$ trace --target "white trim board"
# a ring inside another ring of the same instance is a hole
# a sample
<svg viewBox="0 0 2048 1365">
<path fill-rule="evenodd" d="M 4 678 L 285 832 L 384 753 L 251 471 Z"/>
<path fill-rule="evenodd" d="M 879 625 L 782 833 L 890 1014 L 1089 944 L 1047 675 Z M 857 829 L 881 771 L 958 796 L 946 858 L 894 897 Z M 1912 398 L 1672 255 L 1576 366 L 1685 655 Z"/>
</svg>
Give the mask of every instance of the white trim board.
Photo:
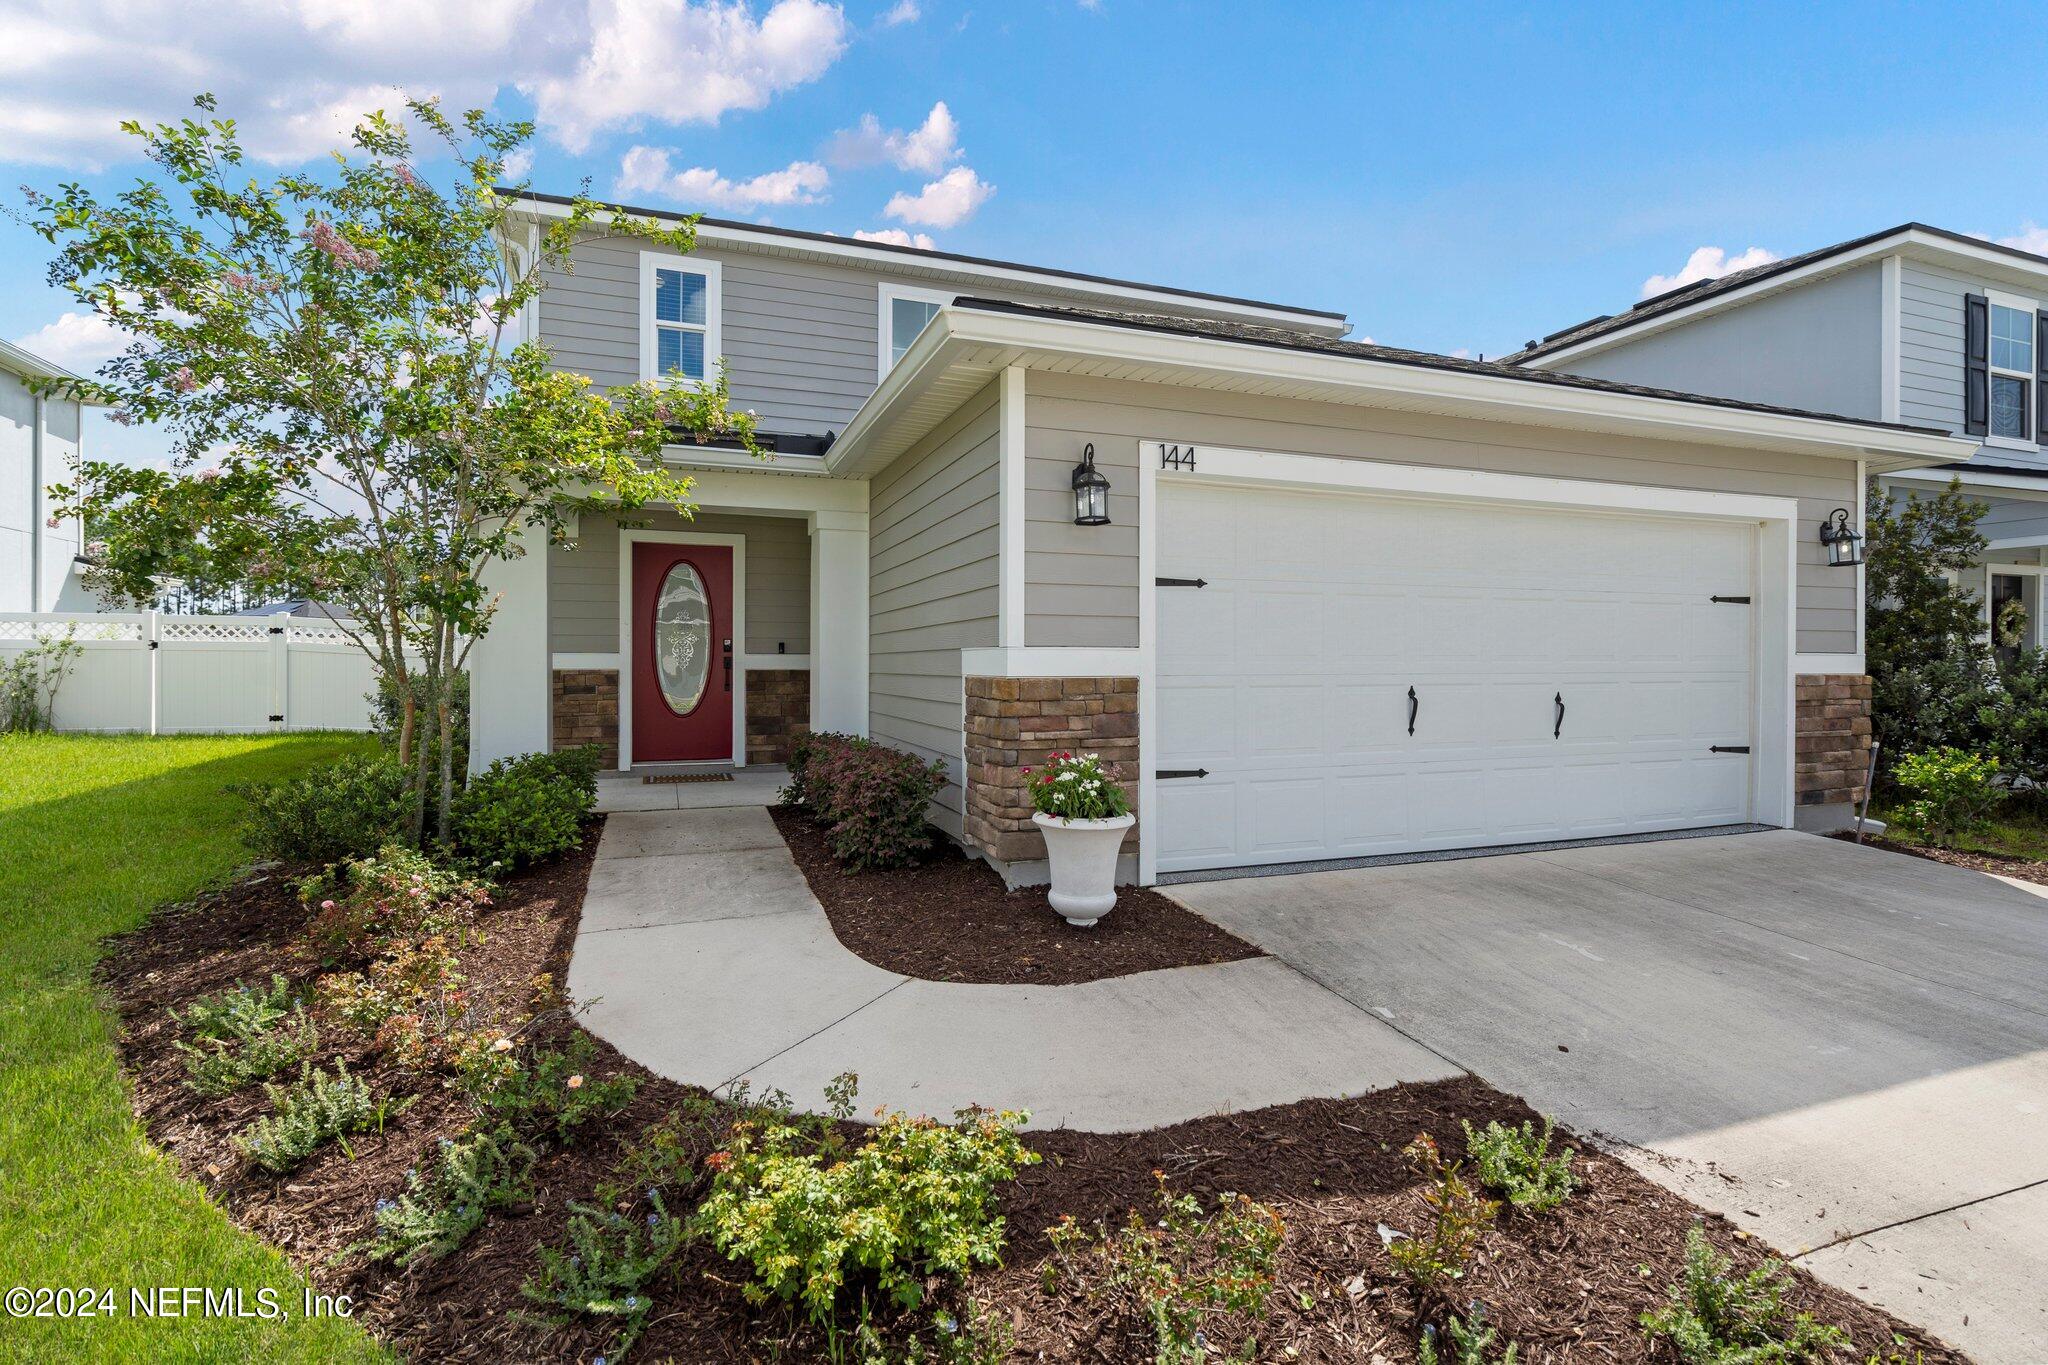
<svg viewBox="0 0 2048 1365">
<path fill-rule="evenodd" d="M 657 358 L 655 304 L 655 273 L 659 268 L 703 275 L 706 280 L 704 339 L 704 381 L 713 380 L 722 354 L 722 270 L 719 262 L 700 257 L 644 250 L 639 255 L 639 339 L 638 374 L 643 381 L 663 378 L 655 369 Z"/>
<path fill-rule="evenodd" d="M 1865 656 L 1861 653 L 1816 653 L 1796 653 L 1793 658 L 1793 671 L 1798 675 L 1861 674 L 1865 672 Z"/>
<path fill-rule="evenodd" d="M 878 319 L 877 328 L 878 350 L 878 383 L 895 366 L 892 304 L 897 299 L 934 304 L 942 308 L 952 303 L 958 295 L 957 291 L 947 291 L 896 284 L 884 281 L 878 285 Z"/>
<path fill-rule="evenodd" d="M 1159 485 L 1162 480 L 1227 486 L 1255 485 L 1439 500 L 1477 501 L 1585 512 L 1706 518 L 1757 524 L 1757 598 L 1752 645 L 1754 674 L 1751 819 L 1790 828 L 1795 810 L 1796 709 L 1795 705 L 1797 501 L 1791 498 L 1691 491 L 1206 446 L 1151 438 L 1139 441 L 1139 812 L 1158 810 L 1153 764 L 1157 751 L 1157 590 Z M 1138 852 L 1140 885 L 1157 884 L 1157 852 L 1141 813 Z M 1166 446 L 1196 453 L 1196 469 L 1161 469 Z"/>
<path fill-rule="evenodd" d="M 1024 370 L 1012 365 L 1002 371 L 998 398 L 999 420 L 998 466 L 999 470 L 998 522 L 1000 528 L 998 638 L 1003 647 L 1023 647 L 1026 642 L 1026 548 L 1027 540 L 1026 387 Z"/>
<path fill-rule="evenodd" d="M 1040 647 L 965 648 L 961 652 L 962 675 L 1013 678 L 1051 677 L 1139 677 L 1142 661 L 1141 649 L 1129 647 Z"/>
<path fill-rule="evenodd" d="M 728 546 L 733 551 L 732 636 L 734 643 L 734 691 L 730 764 L 737 768 L 746 766 L 746 678 L 747 672 L 745 602 L 745 536 L 626 528 L 620 529 L 619 640 L 619 771 L 629 771 L 632 766 L 632 584 L 634 548 L 639 543 L 689 544 Z"/>
</svg>

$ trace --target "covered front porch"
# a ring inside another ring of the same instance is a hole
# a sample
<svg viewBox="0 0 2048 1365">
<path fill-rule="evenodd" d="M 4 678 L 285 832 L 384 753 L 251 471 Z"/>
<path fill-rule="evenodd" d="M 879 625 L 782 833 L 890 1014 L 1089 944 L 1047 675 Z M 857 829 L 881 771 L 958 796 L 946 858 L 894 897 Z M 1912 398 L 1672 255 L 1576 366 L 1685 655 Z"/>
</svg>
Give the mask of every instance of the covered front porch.
<svg viewBox="0 0 2048 1365">
<path fill-rule="evenodd" d="M 796 737 L 813 729 L 865 734 L 868 696 L 868 527 L 866 483 L 824 476 L 807 457 L 783 456 L 766 464 L 693 470 L 694 515 L 663 506 L 621 516 L 585 514 L 567 545 L 530 545 L 528 554 L 498 565 L 487 586 L 499 597 L 491 628 L 471 653 L 473 767 L 516 753 L 598 744 L 608 769 L 637 775 L 673 769 L 737 769 L 784 762 Z M 668 657 L 658 657 L 656 639 L 673 642 Z"/>
</svg>

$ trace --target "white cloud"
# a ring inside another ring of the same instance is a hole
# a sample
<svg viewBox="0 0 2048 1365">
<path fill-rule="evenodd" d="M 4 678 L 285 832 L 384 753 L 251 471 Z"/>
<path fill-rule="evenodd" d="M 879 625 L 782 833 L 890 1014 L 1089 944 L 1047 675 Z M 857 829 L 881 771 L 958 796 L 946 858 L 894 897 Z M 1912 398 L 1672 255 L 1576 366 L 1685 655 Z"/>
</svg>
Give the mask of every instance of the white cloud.
<svg viewBox="0 0 2048 1365">
<path fill-rule="evenodd" d="M 589 43 L 570 73 L 521 83 L 534 94 L 539 122 L 571 152 L 584 152 L 596 134 L 611 129 L 637 129 L 651 118 L 667 123 L 716 122 L 726 112 L 763 108 L 773 95 L 818 78 L 846 47 L 846 24 L 841 8 L 814 0 L 778 0 L 757 22 L 748 6 L 731 0 L 591 0 L 596 17 Z"/>
<path fill-rule="evenodd" d="M 742 181 L 731 181 L 712 168 L 697 167 L 672 172 L 667 150 L 637 145 L 624 153 L 616 185 L 620 194 L 652 193 L 688 206 L 743 211 L 766 205 L 815 204 L 828 188 L 829 176 L 824 166 L 814 162 L 797 161 L 780 170 L 764 173 Z"/>
<path fill-rule="evenodd" d="M 1997 244 L 2041 255 L 2048 255 L 2048 228 L 2028 220 L 2018 234 L 1996 238 Z"/>
<path fill-rule="evenodd" d="M 935 241 L 930 235 L 923 233 L 912 234 L 902 229 L 883 229 L 879 230 L 858 230 L 852 235 L 858 240 L 929 250 L 935 249 Z"/>
<path fill-rule="evenodd" d="M 1653 275 L 1644 282 L 1640 297 L 1646 298 L 1703 280 L 1716 278 L 1729 273 L 1772 263 L 1780 259 L 1778 255 L 1763 248 L 1754 246 L 1731 258 L 1723 248 L 1703 245 L 1692 253 L 1683 267 L 1674 276 Z"/>
<path fill-rule="evenodd" d="M 516 149 L 505 156 L 502 172 L 502 179 L 508 183 L 517 183 L 525 180 L 531 172 L 534 160 L 534 153 L 531 146 Z"/>
<path fill-rule="evenodd" d="M 995 191 L 995 187 L 981 180 L 970 167 L 960 166 L 924 186 L 915 196 L 902 191 L 893 196 L 884 208 L 887 215 L 910 223 L 945 229 L 953 228 L 966 221 Z"/>
<path fill-rule="evenodd" d="M 873 114 L 864 114 L 856 128 L 839 131 L 826 143 L 825 158 L 842 167 L 865 167 L 887 162 L 903 170 L 934 174 L 961 155 L 957 122 L 944 101 L 936 102 L 920 127 L 911 131 L 885 130 Z"/>
<path fill-rule="evenodd" d="M 87 312 L 66 312 L 53 322 L 17 340 L 16 344 L 45 360 L 80 374 L 89 374 L 125 350 L 133 338 L 131 334 L 115 326 L 99 314 Z"/>
<path fill-rule="evenodd" d="M 883 27 L 893 27 L 916 22 L 923 16 L 916 0 L 899 0 L 896 4 L 880 17 L 879 23 Z"/>
<path fill-rule="evenodd" d="M 117 130 L 120 120 L 173 121 L 188 114 L 193 92 L 212 90 L 253 156 L 274 162 L 297 163 L 342 145 L 354 120 L 375 107 L 397 112 L 406 93 L 440 97 L 449 108 L 490 107 L 502 89 L 515 86 L 533 95 L 542 134 L 579 153 L 605 130 L 716 121 L 726 111 L 760 108 L 778 93 L 820 76 L 846 48 L 846 22 L 838 6 L 818 0 L 776 0 L 763 9 L 744 0 L 442 0 L 426 5 L 375 5 L 353 0 L 103 0 L 0 0 L 0 160 L 88 169 L 135 158 L 135 141 Z"/>
</svg>

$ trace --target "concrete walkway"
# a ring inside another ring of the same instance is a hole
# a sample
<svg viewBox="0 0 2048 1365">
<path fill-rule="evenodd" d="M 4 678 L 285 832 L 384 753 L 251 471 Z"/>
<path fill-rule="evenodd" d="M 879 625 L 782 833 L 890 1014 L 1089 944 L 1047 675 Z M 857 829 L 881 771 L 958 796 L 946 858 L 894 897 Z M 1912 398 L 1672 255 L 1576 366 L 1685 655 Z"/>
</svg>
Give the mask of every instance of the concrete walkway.
<svg viewBox="0 0 2048 1365">
<path fill-rule="evenodd" d="M 1583 1130 L 1616 1138 L 1636 1168 L 1792 1253 L 1817 1274 L 1938 1333 L 1986 1364 L 2048 1361 L 2048 905 L 2031 889 L 1929 861 L 1784 831 L 1174 887 L 1175 897 L 1384 1018 L 1428 1047 Z"/>
<path fill-rule="evenodd" d="M 801 1104 L 819 1104 L 825 1082 L 843 1071 L 859 1073 L 861 1103 L 945 1116 L 969 1104 L 1031 1111 L 1031 1127 L 1131 1132 L 1213 1114 L 1456 1076 L 1460 1069 L 1275 958 L 1166 970 L 1065 987 L 929 983 L 879 969 L 842 947 L 764 809 L 755 804 L 646 811 L 612 810 L 594 865 L 568 982 L 590 1029 L 658 1074 L 716 1090 L 745 1079 L 756 1091 L 779 1087 Z M 730 783 L 646 789 L 700 793 Z"/>
</svg>

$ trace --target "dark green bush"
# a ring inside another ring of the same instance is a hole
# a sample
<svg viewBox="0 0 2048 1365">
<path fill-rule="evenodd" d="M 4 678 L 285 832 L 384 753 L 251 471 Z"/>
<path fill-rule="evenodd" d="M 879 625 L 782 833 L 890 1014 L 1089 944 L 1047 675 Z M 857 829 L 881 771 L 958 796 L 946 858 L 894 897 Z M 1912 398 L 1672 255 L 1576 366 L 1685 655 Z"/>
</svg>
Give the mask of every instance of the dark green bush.
<svg viewBox="0 0 2048 1365">
<path fill-rule="evenodd" d="M 927 808 L 947 778 L 943 762 L 928 763 L 907 752 L 861 738 L 836 734 L 807 735 L 796 744 L 790 762 L 791 782 L 782 795 L 785 802 L 799 806 L 825 827 L 835 857 L 851 870 L 906 866 L 931 845 Z"/>
<path fill-rule="evenodd" d="M 380 756 L 347 759 L 311 770 L 295 778 L 268 784 L 238 784 L 228 789 L 248 803 L 244 834 L 248 847 L 257 857 L 295 864 L 326 864 L 374 855 L 383 844 L 402 839 L 408 822 L 407 774 L 393 758 Z"/>
<path fill-rule="evenodd" d="M 397 752 L 403 718 L 402 690 L 389 679 L 380 677 L 377 689 L 368 696 L 373 708 L 372 723 L 374 731 L 390 752 Z M 455 675 L 451 701 L 452 771 L 459 775 L 467 770 L 469 745 L 469 678 L 466 671 Z M 438 771 L 438 723 L 433 713 L 426 678 L 415 673 L 409 680 L 418 708 L 416 719 L 419 737 L 429 750 L 429 771 Z"/>
<path fill-rule="evenodd" d="M 473 778 L 453 802 L 450 814 L 450 840 L 457 854 L 489 873 L 511 872 L 576 847 L 595 802 L 594 763 L 583 776 L 586 761 L 572 751 L 567 754 L 528 754 L 515 759 L 499 759 Z"/>
<path fill-rule="evenodd" d="M 2036 787 L 2048 785 L 2048 650 L 2026 650 L 1998 669 L 1998 685 L 1984 694 L 1978 708 L 1985 750 L 1999 762 L 2002 773 Z"/>
</svg>

